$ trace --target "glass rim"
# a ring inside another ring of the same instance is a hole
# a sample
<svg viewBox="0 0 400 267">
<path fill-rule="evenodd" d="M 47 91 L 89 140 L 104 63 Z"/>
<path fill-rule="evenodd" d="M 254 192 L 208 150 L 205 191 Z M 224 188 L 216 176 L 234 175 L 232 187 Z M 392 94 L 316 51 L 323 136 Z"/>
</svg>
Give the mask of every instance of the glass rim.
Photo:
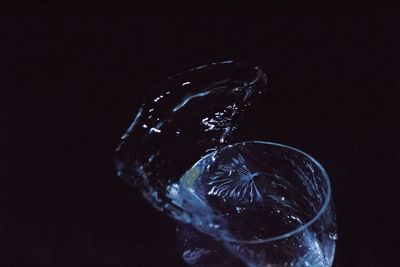
<svg viewBox="0 0 400 267">
<path fill-rule="evenodd" d="M 328 175 L 322 164 L 318 162 L 315 158 L 303 151 L 294 147 L 278 143 L 271 142 L 265 141 L 246 141 L 233 144 L 231 145 L 233 146 L 241 144 L 250 144 L 252 143 L 269 145 L 275 147 L 287 148 L 292 151 L 299 153 L 303 155 L 312 161 L 320 170 L 322 174 L 324 182 L 327 187 L 327 191 L 324 203 L 317 213 L 309 220 L 304 224 L 294 229 L 283 234 L 266 238 L 254 240 L 242 240 L 226 237 L 218 236 L 221 240 L 229 242 L 247 244 L 259 244 L 286 239 L 299 233 L 309 227 L 317 221 L 327 209 L 331 201 L 332 196 L 332 192 L 331 183 Z"/>
</svg>

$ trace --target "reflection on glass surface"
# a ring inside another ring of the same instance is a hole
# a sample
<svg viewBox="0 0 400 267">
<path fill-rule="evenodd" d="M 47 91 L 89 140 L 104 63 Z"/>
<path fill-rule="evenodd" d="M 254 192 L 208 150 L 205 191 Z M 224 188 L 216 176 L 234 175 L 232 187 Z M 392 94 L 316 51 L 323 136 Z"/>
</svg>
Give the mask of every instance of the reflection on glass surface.
<svg viewBox="0 0 400 267">
<path fill-rule="evenodd" d="M 121 178 L 139 188 L 147 200 L 155 207 L 177 220 L 182 246 L 182 257 L 191 266 L 332 266 L 336 236 L 335 217 L 331 200 L 332 192 L 328 176 L 322 166 L 313 158 L 300 150 L 276 143 L 253 141 L 234 143 L 233 133 L 240 125 L 240 120 L 249 108 L 253 99 L 266 88 L 266 75 L 257 67 L 232 61 L 226 61 L 201 66 L 170 77 L 155 90 L 162 93 L 150 95 L 139 109 L 132 123 L 122 138 L 117 150 L 117 173 Z"/>
</svg>

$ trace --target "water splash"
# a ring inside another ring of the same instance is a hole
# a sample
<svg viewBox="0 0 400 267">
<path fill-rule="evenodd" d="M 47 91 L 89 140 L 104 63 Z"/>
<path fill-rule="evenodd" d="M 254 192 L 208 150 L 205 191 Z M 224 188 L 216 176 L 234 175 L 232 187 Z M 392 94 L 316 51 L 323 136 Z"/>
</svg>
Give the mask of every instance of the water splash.
<svg viewBox="0 0 400 267">
<path fill-rule="evenodd" d="M 164 82 L 160 83 L 145 100 L 143 104 L 139 109 L 131 125 L 123 135 L 117 150 L 117 174 L 126 181 L 140 188 L 146 198 L 157 208 L 176 218 L 181 219 L 185 217 L 174 196 L 180 177 L 202 156 L 213 150 L 226 145 L 232 141 L 232 135 L 237 128 L 245 110 L 250 106 L 252 97 L 265 90 L 266 76 L 258 67 L 232 61 L 224 61 L 194 68 L 170 77 Z"/>
<path fill-rule="evenodd" d="M 294 266 L 329 266 L 333 258 L 335 235 L 334 221 L 329 210 L 319 217 L 320 223 L 314 224 L 312 229 L 305 228 L 301 234 L 296 232 L 317 217 L 318 211 L 323 210 L 325 201 L 330 195 L 330 187 L 324 183 L 320 165 L 307 155 L 286 146 L 262 142 L 247 142 L 235 143 L 234 133 L 254 97 L 265 89 L 266 75 L 257 67 L 232 61 L 226 61 L 197 67 L 170 77 L 155 89 L 158 93 L 149 95 L 139 109 L 131 124 L 122 136 L 117 151 L 116 163 L 118 176 L 141 190 L 145 198 L 157 209 L 207 235 L 222 241 L 228 252 L 240 259 L 248 266 L 263 266 L 267 263 L 276 261 Z M 194 265 L 218 254 L 222 249 L 212 250 L 196 246 L 197 238 L 191 234 L 193 242 L 184 249 L 183 257 L 186 262 Z M 327 232 L 324 225 L 333 226 Z"/>
</svg>

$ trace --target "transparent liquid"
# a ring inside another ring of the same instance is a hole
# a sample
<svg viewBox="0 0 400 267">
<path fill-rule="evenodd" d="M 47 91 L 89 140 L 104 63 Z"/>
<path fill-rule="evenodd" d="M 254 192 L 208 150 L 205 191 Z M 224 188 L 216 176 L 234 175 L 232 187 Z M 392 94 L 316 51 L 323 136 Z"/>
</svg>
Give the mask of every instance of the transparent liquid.
<svg viewBox="0 0 400 267">
<path fill-rule="evenodd" d="M 181 220 L 186 216 L 185 211 L 173 203 L 168 195 L 171 188 L 177 185 L 181 176 L 202 156 L 213 150 L 227 145 L 232 142 L 234 133 L 244 113 L 251 106 L 251 100 L 265 89 L 266 81 L 266 75 L 257 67 L 230 61 L 201 66 L 170 77 L 155 88 L 140 107 L 129 128 L 121 138 L 121 142 L 117 148 L 117 155 L 116 160 L 117 174 L 127 182 L 140 188 L 145 198 L 158 209 L 177 219 Z"/>
<path fill-rule="evenodd" d="M 320 218 L 319 222 L 287 238 L 276 237 L 296 231 L 310 221 L 322 207 L 327 192 L 319 167 L 305 156 L 291 155 L 286 147 L 276 151 L 265 151 L 265 144 L 250 142 L 233 144 L 239 140 L 233 134 L 240 125 L 240 121 L 257 95 L 265 90 L 266 76 L 259 68 L 231 61 L 201 66 L 170 77 L 150 94 L 140 108 L 117 148 L 116 166 L 118 176 L 141 190 L 145 198 L 156 208 L 186 225 L 188 230 L 182 231 L 184 247 L 183 257 L 188 264 L 195 266 L 239 266 L 239 262 L 248 266 L 330 266 L 333 258 L 334 239 L 328 237 L 336 232 L 330 209 Z M 221 262 L 220 258 L 227 258 L 227 262 Z"/>
<path fill-rule="evenodd" d="M 304 163 L 304 159 L 299 157 L 292 159 L 285 155 L 285 148 L 275 152 L 283 156 L 278 161 L 274 155 L 259 156 L 265 153 L 265 144 L 251 142 L 232 145 L 211 153 L 200 160 L 181 178 L 179 189 L 173 196 L 177 204 L 181 206 L 191 214 L 191 223 L 198 230 L 204 233 L 222 241 L 231 253 L 242 260 L 250 266 L 264 266 L 268 261 L 269 266 L 282 266 L 283 262 L 289 266 L 328 266 L 332 264 L 335 246 L 334 223 L 330 211 L 326 211 L 314 228 L 309 228 L 282 241 L 274 241 L 278 236 L 295 231 L 313 218 L 323 205 L 321 195 L 326 189 L 318 179 L 319 174 L 309 162 Z M 193 240 L 193 244 L 188 251 L 200 246 Z M 280 169 L 274 171 L 272 167 L 278 164 Z M 297 165 L 296 161 L 302 162 L 301 168 Z M 209 249 L 203 248 L 199 251 L 203 253 Z"/>
</svg>

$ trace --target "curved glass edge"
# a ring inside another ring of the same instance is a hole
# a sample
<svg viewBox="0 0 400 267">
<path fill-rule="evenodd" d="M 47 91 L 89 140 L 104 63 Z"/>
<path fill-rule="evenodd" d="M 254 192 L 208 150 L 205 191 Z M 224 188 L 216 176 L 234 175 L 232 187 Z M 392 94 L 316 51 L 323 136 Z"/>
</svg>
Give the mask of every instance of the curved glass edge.
<svg viewBox="0 0 400 267">
<path fill-rule="evenodd" d="M 264 141 L 246 141 L 229 145 L 234 146 L 244 144 L 261 144 L 268 145 L 285 148 L 303 155 L 311 160 L 320 169 L 327 187 L 327 193 L 323 205 L 317 214 L 311 219 L 306 223 L 295 229 L 284 234 L 264 239 L 252 240 L 240 240 L 232 238 L 226 237 L 219 237 L 222 241 L 226 242 L 230 242 L 244 244 L 259 244 L 281 240 L 288 238 L 297 234 L 301 232 L 309 227 L 319 219 L 324 213 L 327 209 L 330 204 L 332 197 L 332 190 L 330 180 L 328 175 L 326 171 L 322 165 L 313 157 L 305 152 L 299 149 L 290 146 L 272 142 Z"/>
</svg>

